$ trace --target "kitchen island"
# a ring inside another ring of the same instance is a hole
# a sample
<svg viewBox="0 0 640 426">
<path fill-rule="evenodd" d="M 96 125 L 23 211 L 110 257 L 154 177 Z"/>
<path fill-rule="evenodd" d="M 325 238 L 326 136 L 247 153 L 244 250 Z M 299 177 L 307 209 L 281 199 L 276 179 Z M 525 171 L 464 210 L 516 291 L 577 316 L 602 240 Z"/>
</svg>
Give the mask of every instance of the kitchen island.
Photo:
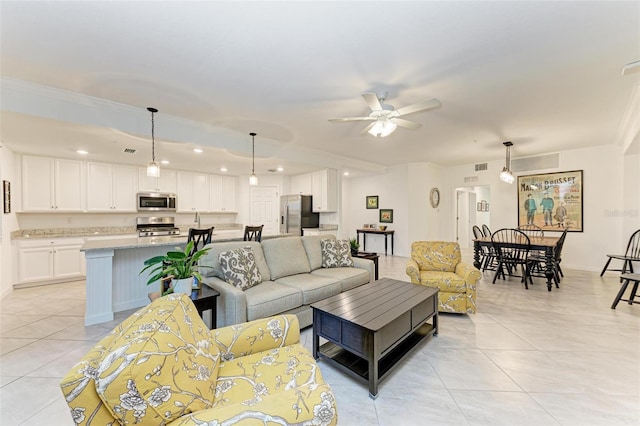
<svg viewBox="0 0 640 426">
<path fill-rule="evenodd" d="M 86 300 L 85 325 L 91 325 L 114 320 L 114 313 L 144 306 L 149 303 L 148 293 L 159 290 L 159 284 L 146 285 L 148 278 L 148 273 L 140 274 L 145 260 L 155 256 L 162 255 L 173 248 L 183 250 L 187 242 L 187 235 L 178 236 L 148 237 L 133 237 L 91 241 L 87 241 L 80 249 L 85 253 L 86 263 Z M 243 239 L 243 230 L 231 230 L 220 232 L 213 232 L 212 241 L 238 241 Z M 281 235 L 265 236 L 262 239 L 277 237 Z"/>
</svg>

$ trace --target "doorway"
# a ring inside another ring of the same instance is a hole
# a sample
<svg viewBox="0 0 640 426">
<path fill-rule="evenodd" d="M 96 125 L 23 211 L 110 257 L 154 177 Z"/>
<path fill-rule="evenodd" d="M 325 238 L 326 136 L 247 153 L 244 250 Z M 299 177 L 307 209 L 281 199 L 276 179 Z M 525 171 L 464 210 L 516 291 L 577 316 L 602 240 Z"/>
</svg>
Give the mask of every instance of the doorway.
<svg viewBox="0 0 640 426">
<path fill-rule="evenodd" d="M 481 186 L 456 188 L 456 240 L 459 244 L 461 248 L 468 248 L 472 246 L 473 235 L 472 230 L 474 225 L 481 226 L 485 224 L 490 227 L 490 213 L 489 209 L 490 203 L 490 185 Z"/>
<path fill-rule="evenodd" d="M 279 195 L 277 186 L 258 186 L 250 188 L 250 219 L 251 225 L 264 225 L 263 232 L 264 235 L 275 235 L 279 233 Z"/>
</svg>

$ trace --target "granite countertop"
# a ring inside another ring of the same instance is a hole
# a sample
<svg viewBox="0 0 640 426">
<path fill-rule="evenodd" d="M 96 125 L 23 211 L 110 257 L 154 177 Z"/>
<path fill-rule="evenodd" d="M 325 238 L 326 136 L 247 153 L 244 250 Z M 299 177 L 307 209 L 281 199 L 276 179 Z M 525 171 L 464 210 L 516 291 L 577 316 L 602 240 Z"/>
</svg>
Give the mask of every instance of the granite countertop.
<svg viewBox="0 0 640 426">
<path fill-rule="evenodd" d="M 187 235 L 180 235 L 178 236 L 144 237 L 133 237 L 117 239 L 87 241 L 81 248 L 82 251 L 102 250 L 113 249 L 129 249 L 151 247 L 174 246 L 184 246 L 187 242 Z M 216 234 L 215 229 L 212 235 L 212 242 L 243 241 L 244 229 L 238 229 L 237 232 L 227 232 Z M 262 240 L 287 236 L 291 236 L 291 234 L 278 234 L 276 235 L 263 235 Z"/>
<path fill-rule="evenodd" d="M 11 239 L 35 239 L 58 238 L 89 237 L 128 235 L 133 235 L 138 233 L 136 226 L 124 226 L 122 227 L 87 227 L 65 228 L 55 228 L 27 229 L 15 231 L 11 233 Z M 214 226 L 214 231 L 241 230 L 245 228 L 240 224 L 201 224 L 201 228 L 208 228 Z M 181 232 L 186 235 L 191 225 L 177 225 Z"/>
</svg>

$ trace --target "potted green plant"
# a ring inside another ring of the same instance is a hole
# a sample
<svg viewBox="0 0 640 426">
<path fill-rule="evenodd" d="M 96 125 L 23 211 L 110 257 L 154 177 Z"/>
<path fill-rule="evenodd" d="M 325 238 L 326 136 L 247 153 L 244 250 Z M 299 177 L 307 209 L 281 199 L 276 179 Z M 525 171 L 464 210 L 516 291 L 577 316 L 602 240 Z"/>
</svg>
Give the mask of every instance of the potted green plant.
<svg viewBox="0 0 640 426">
<path fill-rule="evenodd" d="M 359 249 L 359 244 L 356 238 L 351 238 L 349 241 L 352 255 L 357 254 Z"/>
<path fill-rule="evenodd" d="M 162 294 L 164 295 L 173 292 L 181 292 L 191 294 L 193 286 L 194 278 L 202 282 L 202 277 L 198 270 L 199 269 L 198 262 L 202 256 L 208 252 L 210 248 L 204 248 L 191 253 L 194 245 L 194 241 L 189 241 L 183 251 L 170 251 L 163 255 L 153 257 L 144 261 L 144 268 L 139 272 L 141 274 L 148 270 L 150 277 L 147 282 L 148 285 L 162 279 L 172 278 L 173 285 Z"/>
</svg>

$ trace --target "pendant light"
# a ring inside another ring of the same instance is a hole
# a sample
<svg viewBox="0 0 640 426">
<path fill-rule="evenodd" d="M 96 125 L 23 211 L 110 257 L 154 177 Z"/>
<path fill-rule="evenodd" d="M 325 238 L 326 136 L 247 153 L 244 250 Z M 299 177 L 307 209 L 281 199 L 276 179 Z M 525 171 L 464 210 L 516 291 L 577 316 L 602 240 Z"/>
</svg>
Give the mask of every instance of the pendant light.
<svg viewBox="0 0 640 426">
<path fill-rule="evenodd" d="M 148 163 L 147 168 L 147 176 L 152 177 L 160 177 L 160 168 L 159 164 L 155 160 L 155 146 L 154 123 L 154 114 L 158 112 L 157 108 L 149 107 L 147 109 L 151 114 L 151 124 L 152 146 L 152 161 Z"/>
<path fill-rule="evenodd" d="M 508 141 L 503 143 L 506 147 L 506 163 L 504 169 L 500 173 L 500 179 L 504 182 L 511 184 L 514 182 L 515 178 L 513 174 L 510 169 L 510 148 L 513 144 L 512 142 Z"/>
<path fill-rule="evenodd" d="M 250 136 L 252 136 L 252 173 L 250 177 L 249 178 L 249 184 L 250 186 L 254 186 L 258 185 L 258 179 L 256 175 L 255 174 L 255 139 L 256 133 L 251 131 Z"/>
</svg>

